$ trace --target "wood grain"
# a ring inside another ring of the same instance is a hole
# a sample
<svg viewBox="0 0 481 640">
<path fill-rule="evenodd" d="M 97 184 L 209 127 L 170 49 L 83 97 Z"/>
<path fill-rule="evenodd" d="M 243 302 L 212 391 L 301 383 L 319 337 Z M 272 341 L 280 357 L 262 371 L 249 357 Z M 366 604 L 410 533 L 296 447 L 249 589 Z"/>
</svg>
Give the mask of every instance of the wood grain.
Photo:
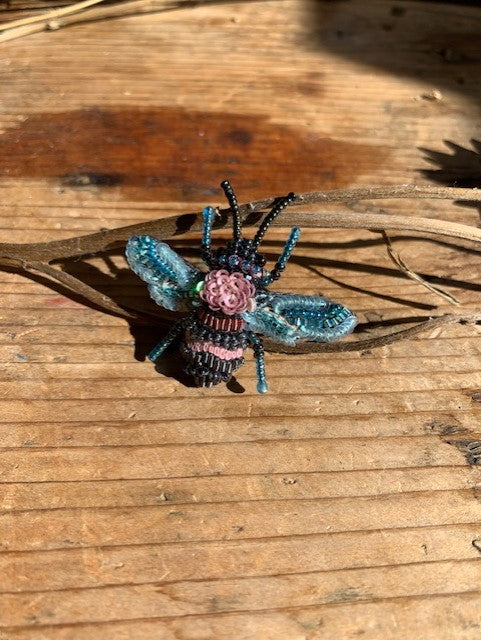
<svg viewBox="0 0 481 640">
<path fill-rule="evenodd" d="M 173 363 L 159 373 L 144 359 L 149 345 L 160 337 L 153 328 L 142 330 L 64 296 L 41 280 L 0 272 L 0 640 L 10 640 L 385 640 L 478 640 L 480 624 L 481 475 L 478 464 L 481 376 L 479 326 L 441 326 L 411 341 L 370 351 L 297 355 L 267 354 L 270 394 L 257 396 L 252 358 L 237 374 L 237 388 L 194 389 L 179 382 Z M 230 177 L 243 202 L 286 191 L 407 184 L 480 186 L 478 153 L 480 84 L 479 8 L 427 2 L 268 0 L 220 5 L 85 24 L 2 44 L 0 104 L 0 242 L 43 242 L 138 223 L 220 202 L 219 181 Z M 381 237 L 368 231 L 307 229 L 277 290 L 325 294 L 353 308 L 372 335 L 452 310 L 444 301 L 404 277 L 390 262 Z M 465 313 L 480 310 L 479 251 L 458 239 L 432 240 L 393 232 L 394 247 L 416 272 L 457 296 Z M 145 288 L 127 269 L 120 252 L 66 262 L 63 268 L 120 302 L 148 305 Z M 479 226 L 479 207 L 439 200 L 389 200 L 381 206 L 390 213 Z M 277 227 L 265 242 L 269 260 L 274 260 L 286 231 Z M 20 17 L 40 4 L 18 1 L 1 14 L 2 19 Z M 177 249 L 196 261 L 198 235 L 176 240 Z"/>
</svg>

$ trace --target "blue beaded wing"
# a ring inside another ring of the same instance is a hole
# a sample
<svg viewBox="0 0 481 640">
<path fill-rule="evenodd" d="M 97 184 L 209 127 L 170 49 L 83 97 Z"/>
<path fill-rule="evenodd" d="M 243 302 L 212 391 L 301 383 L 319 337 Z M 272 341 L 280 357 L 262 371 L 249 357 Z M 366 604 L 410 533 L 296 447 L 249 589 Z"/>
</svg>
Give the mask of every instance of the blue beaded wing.
<svg viewBox="0 0 481 640">
<path fill-rule="evenodd" d="M 243 314 L 248 329 L 256 333 L 262 334 L 279 343 L 292 346 L 296 344 L 297 340 L 305 340 L 321 342 L 330 342 L 335 341 L 352 332 L 357 323 L 357 318 L 351 311 L 342 305 L 331 301 L 321 296 L 310 296 L 267 292 L 259 296 L 257 302 L 257 309 L 253 312 L 247 312 Z"/>
<path fill-rule="evenodd" d="M 182 258 L 166 244 L 148 235 L 141 235 L 130 237 L 126 249 L 126 258 L 132 270 L 148 284 L 149 294 L 156 303 L 165 308 L 172 311 L 189 311 L 192 307 L 192 294 L 195 286 L 202 276 L 201 272 Z"/>
</svg>

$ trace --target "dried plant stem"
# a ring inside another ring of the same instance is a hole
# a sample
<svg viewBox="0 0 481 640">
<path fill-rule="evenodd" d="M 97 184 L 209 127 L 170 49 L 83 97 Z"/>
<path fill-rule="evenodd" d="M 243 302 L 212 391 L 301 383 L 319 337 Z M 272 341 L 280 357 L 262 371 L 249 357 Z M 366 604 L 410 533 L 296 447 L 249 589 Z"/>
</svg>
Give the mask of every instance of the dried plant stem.
<svg viewBox="0 0 481 640">
<path fill-rule="evenodd" d="M 385 243 L 388 255 L 391 260 L 404 275 L 430 291 L 434 294 L 442 298 L 451 304 L 456 305 L 460 304 L 458 300 L 446 290 L 439 286 L 435 286 L 424 279 L 410 267 L 406 263 L 400 255 L 395 249 L 387 232 L 382 229 L 381 234 Z M 388 213 L 383 209 L 369 204 L 356 202 L 348 204 L 349 208 L 355 211 L 366 213 L 373 213 L 385 215 Z"/>
<path fill-rule="evenodd" d="M 424 321 L 417 323 L 411 327 L 380 336 L 369 338 L 362 338 L 357 340 L 335 343 L 322 343 L 304 342 L 295 347 L 284 346 L 267 339 L 264 340 L 265 348 L 270 351 L 280 353 L 309 353 L 363 351 L 389 345 L 398 341 L 410 339 L 421 333 L 443 326 L 457 324 L 465 324 L 476 325 L 481 324 L 481 312 L 477 313 L 455 314 L 446 314 L 441 316 L 430 318 Z"/>
<path fill-rule="evenodd" d="M 401 185 L 399 186 L 371 187 L 308 192 L 303 194 L 297 194 L 295 203 L 350 202 L 354 202 L 362 200 L 383 199 L 442 199 L 472 201 L 481 201 L 481 189 L 473 188 L 429 187 L 414 185 Z M 273 199 L 269 198 L 252 203 L 257 208 L 263 208 L 271 204 Z"/>
<path fill-rule="evenodd" d="M 133 311 L 131 312 L 118 305 L 115 301 L 68 273 L 53 267 L 50 264 L 41 262 L 24 263 L 24 269 L 29 273 L 39 273 L 47 276 L 54 281 L 56 281 L 63 285 L 73 293 L 81 296 L 95 305 L 116 315 L 122 316 L 129 320 L 138 320 L 147 319 L 143 315 Z"/>
<path fill-rule="evenodd" d="M 81 11 L 93 5 L 98 4 L 105 0 L 85 0 L 73 4 L 48 11 L 44 13 L 6 22 L 0 23 L 0 31 L 12 29 L 39 22 L 47 22 L 54 19 Z"/>
<path fill-rule="evenodd" d="M 406 263 L 400 255 L 394 248 L 390 238 L 386 231 L 381 231 L 381 233 L 386 245 L 388 255 L 393 263 L 409 278 L 427 289 L 436 295 L 442 298 L 451 304 L 456 305 L 460 304 L 457 298 L 441 287 L 432 284 L 423 278 L 410 267 Z"/>
<path fill-rule="evenodd" d="M 167 316 L 159 307 L 159 314 L 155 316 L 122 307 L 110 298 L 71 275 L 49 264 L 54 261 L 96 253 L 122 246 L 131 235 L 142 233 L 155 234 L 158 238 L 165 239 L 201 229 L 201 212 L 189 214 L 178 215 L 69 239 L 42 243 L 18 244 L 0 244 L 0 267 L 12 268 L 25 273 L 40 273 L 74 293 L 81 296 L 97 307 L 131 321 L 147 323 L 160 322 Z M 343 228 L 377 230 L 384 233 L 388 230 L 394 230 L 455 238 L 481 244 L 481 229 L 447 221 L 407 216 L 391 215 L 386 212 L 373 213 L 369 211 L 295 212 L 294 206 L 309 203 L 347 202 L 351 206 L 360 199 L 393 198 L 438 198 L 460 200 L 481 201 L 481 192 L 473 189 L 456 189 L 448 188 L 432 189 L 412 186 L 320 191 L 299 194 L 292 205 L 277 223 L 279 226 L 296 225 L 313 228 Z M 412 327 L 383 336 L 336 344 L 307 343 L 293 349 L 281 347 L 268 341 L 268 349 L 301 352 L 365 350 L 411 337 L 422 331 L 446 324 L 461 323 L 477 323 L 481 321 L 481 314 L 451 314 L 435 318 L 431 318 Z M 245 226 L 257 225 L 257 217 L 252 214 L 272 205 L 273 198 L 261 200 L 241 205 L 240 209 Z M 231 224 L 227 215 L 220 215 L 215 228 L 221 229 Z"/>
<path fill-rule="evenodd" d="M 186 8 L 190 8 L 204 4 L 220 4 L 227 3 L 260 1 L 262 0 L 126 0 L 100 7 L 91 7 L 105 0 L 85 0 L 69 6 L 26 18 L 0 24 L 0 42 L 4 42 L 43 31 L 56 30 L 64 27 L 87 22 L 112 19 L 148 13 L 152 13 Z"/>
<path fill-rule="evenodd" d="M 372 199 L 386 199 L 427 198 L 472 201 L 481 201 L 481 190 L 450 188 L 423 188 L 410 185 L 401 187 L 384 187 L 343 190 L 314 191 L 297 195 L 293 203 L 274 224 L 280 226 L 297 225 L 314 228 L 341 228 L 409 231 L 461 239 L 481 243 L 481 230 L 471 226 L 440 220 L 387 214 L 347 212 L 295 212 L 294 208 L 299 205 L 320 203 L 349 202 Z M 161 240 L 192 231 L 200 231 L 202 222 L 202 212 L 172 216 L 63 240 L 39 243 L 18 244 L 0 243 L 0 266 L 3 257 L 20 260 L 49 261 L 90 254 L 118 247 L 134 234 L 145 233 L 155 234 Z M 240 205 L 244 226 L 254 226 L 257 220 L 251 220 L 250 215 L 271 206 L 275 199 L 268 198 Z M 226 217 L 220 217 L 215 226 L 218 230 L 231 225 Z"/>
<path fill-rule="evenodd" d="M 109 19 L 145 13 L 165 11 L 176 8 L 182 8 L 183 5 L 188 6 L 186 2 L 182 0 L 177 1 L 159 0 L 132 0 L 102 7 L 95 7 L 83 10 L 78 14 L 71 11 L 56 17 L 48 17 L 54 12 L 49 12 L 43 15 L 35 16 L 35 20 L 30 21 L 19 26 L 14 26 L 14 22 L 3 24 L 3 31 L 0 35 L 0 42 L 4 42 L 44 31 L 55 30 L 64 27 L 85 22 Z M 94 4 L 104 0 L 97 0 Z M 68 8 L 74 9 L 77 5 Z"/>
</svg>

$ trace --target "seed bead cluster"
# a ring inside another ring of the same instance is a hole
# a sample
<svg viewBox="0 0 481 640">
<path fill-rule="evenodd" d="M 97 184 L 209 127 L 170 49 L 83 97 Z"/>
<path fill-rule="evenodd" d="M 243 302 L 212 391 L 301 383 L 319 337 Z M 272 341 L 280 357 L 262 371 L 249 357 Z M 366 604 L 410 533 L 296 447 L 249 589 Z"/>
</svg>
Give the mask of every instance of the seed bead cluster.
<svg viewBox="0 0 481 640">
<path fill-rule="evenodd" d="M 134 271 L 148 283 L 150 296 L 160 305 L 172 310 L 191 311 L 187 317 L 179 320 L 170 332 L 152 351 L 149 358 L 155 361 L 171 343 L 180 338 L 181 353 L 186 361 L 185 371 L 193 377 L 197 386 L 209 387 L 230 379 L 232 375 L 244 362 L 244 353 L 249 344 L 253 348 L 256 364 L 258 392 L 267 392 L 262 334 L 282 344 L 295 345 L 298 339 L 333 341 L 352 331 L 356 324 L 356 318 L 349 310 L 320 296 L 269 293 L 268 286 L 280 278 L 299 238 L 300 229 L 294 226 L 272 270 L 265 269 L 265 259 L 259 251 L 259 247 L 267 231 L 278 215 L 296 199 L 294 193 L 275 199 L 271 210 L 265 215 L 252 241 L 243 237 L 240 210 L 237 199 L 229 182 L 225 180 L 221 185 L 229 202 L 233 228 L 232 239 L 224 248 L 212 249 L 212 234 L 216 210 L 212 207 L 204 208 L 201 247 L 202 257 L 209 273 L 204 274 L 177 255 L 169 246 L 148 236 L 135 236 L 130 239 L 126 251 L 127 258 Z"/>
<path fill-rule="evenodd" d="M 185 338 L 187 342 L 209 342 L 214 345 L 227 349 L 232 350 L 240 347 L 246 349 L 249 343 L 246 331 L 232 332 L 228 332 L 214 331 L 204 325 L 199 323 L 185 330 Z"/>
<path fill-rule="evenodd" d="M 243 319 L 238 317 L 227 317 L 220 314 L 214 314 L 203 308 L 198 308 L 197 315 L 201 322 L 203 324 L 217 331 L 239 331 L 244 327 L 245 323 Z"/>
<path fill-rule="evenodd" d="M 327 309 L 289 309 L 285 310 L 284 315 L 288 322 L 307 331 L 311 328 L 323 327 L 324 328 L 334 328 L 339 325 L 352 315 L 351 312 L 340 304 L 330 304 Z"/>
<path fill-rule="evenodd" d="M 205 308 L 199 307 L 196 315 L 191 317 L 186 323 L 184 336 L 181 345 L 181 353 L 187 362 L 185 372 L 192 375 L 197 386 L 210 387 L 219 383 L 228 381 L 232 375 L 244 362 L 243 352 L 247 347 L 249 342 L 247 333 L 244 329 L 245 324 L 242 318 L 236 317 L 227 317 L 222 314 L 216 314 Z M 219 328 L 222 323 L 223 330 Z"/>
</svg>

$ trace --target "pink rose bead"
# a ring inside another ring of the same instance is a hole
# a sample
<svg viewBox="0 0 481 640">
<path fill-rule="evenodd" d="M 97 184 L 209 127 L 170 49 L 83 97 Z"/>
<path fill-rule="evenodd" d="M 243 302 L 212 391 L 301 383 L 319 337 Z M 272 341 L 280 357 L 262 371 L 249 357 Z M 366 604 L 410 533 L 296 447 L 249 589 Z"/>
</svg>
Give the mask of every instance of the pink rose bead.
<svg viewBox="0 0 481 640">
<path fill-rule="evenodd" d="M 254 294 L 255 296 L 255 286 L 242 274 L 237 272 L 230 274 L 226 269 L 220 269 L 209 272 L 206 277 L 204 282 L 204 286 L 200 294 L 201 299 L 213 310 L 222 312 L 227 315 L 241 314 L 248 309 L 251 310 L 255 307 Z"/>
</svg>

